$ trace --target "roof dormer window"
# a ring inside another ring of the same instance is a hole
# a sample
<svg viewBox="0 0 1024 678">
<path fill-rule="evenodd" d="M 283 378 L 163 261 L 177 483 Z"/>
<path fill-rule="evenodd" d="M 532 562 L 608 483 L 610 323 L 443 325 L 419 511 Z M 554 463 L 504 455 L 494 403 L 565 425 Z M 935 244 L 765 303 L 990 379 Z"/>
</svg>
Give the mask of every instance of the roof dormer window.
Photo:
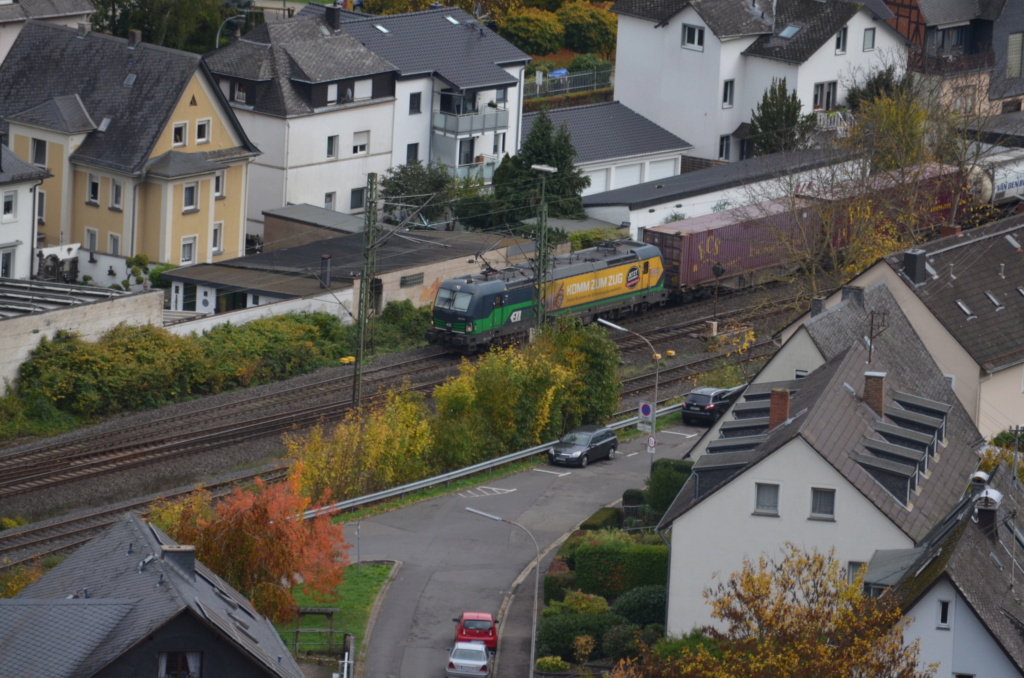
<svg viewBox="0 0 1024 678">
<path fill-rule="evenodd" d="M 800 26 L 793 24 L 788 24 L 778 35 L 778 37 L 786 39 L 791 39 L 801 30 Z"/>
</svg>

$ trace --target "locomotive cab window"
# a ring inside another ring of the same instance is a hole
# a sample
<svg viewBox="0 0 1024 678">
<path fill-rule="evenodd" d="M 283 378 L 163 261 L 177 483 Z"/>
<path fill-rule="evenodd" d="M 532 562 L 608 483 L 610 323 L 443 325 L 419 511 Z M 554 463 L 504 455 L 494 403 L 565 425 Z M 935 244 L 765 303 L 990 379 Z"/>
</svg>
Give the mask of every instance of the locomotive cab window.
<svg viewBox="0 0 1024 678">
<path fill-rule="evenodd" d="M 437 296 L 435 302 L 435 306 L 439 308 L 455 310 L 456 311 L 466 311 L 472 300 L 472 294 L 442 288 L 438 290 Z"/>
<path fill-rule="evenodd" d="M 643 264 L 643 273 L 645 274 L 649 273 L 649 263 L 650 262 L 646 261 Z"/>
<path fill-rule="evenodd" d="M 494 297 L 494 306 L 496 307 L 500 307 L 504 305 L 504 300 L 502 296 L 499 295 Z"/>
</svg>

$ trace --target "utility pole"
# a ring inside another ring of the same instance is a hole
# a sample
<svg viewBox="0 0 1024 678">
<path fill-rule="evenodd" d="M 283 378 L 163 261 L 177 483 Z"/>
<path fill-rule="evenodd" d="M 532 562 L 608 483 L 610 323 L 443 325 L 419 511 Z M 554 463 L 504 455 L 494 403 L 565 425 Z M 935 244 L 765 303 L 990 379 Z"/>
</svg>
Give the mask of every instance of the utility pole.
<svg viewBox="0 0 1024 678">
<path fill-rule="evenodd" d="M 536 240 L 538 252 L 536 258 L 537 269 L 536 276 L 536 291 L 535 310 L 536 324 L 538 328 L 542 327 L 546 319 L 546 302 L 545 289 L 547 285 L 548 259 L 548 236 L 546 190 L 546 175 L 557 173 L 557 168 L 549 165 L 536 164 L 531 166 L 533 170 L 541 173 L 541 197 L 538 221 L 538 235 Z"/>
<path fill-rule="evenodd" d="M 359 281 L 359 300 L 357 320 L 357 339 L 355 367 L 353 382 L 353 393 L 352 400 L 357 408 L 361 403 L 361 379 L 363 370 L 367 325 L 371 311 L 372 299 L 372 287 L 376 272 L 376 252 L 379 241 L 379 225 L 377 219 L 377 174 L 372 172 L 367 175 L 365 211 L 364 216 L 364 234 L 363 265 Z"/>
</svg>

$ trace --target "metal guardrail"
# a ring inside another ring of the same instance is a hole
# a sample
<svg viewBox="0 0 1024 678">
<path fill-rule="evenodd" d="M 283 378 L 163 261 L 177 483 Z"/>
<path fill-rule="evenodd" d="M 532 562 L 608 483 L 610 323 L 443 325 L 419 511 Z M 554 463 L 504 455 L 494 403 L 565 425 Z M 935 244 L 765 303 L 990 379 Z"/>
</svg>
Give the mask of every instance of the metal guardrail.
<svg viewBox="0 0 1024 678">
<path fill-rule="evenodd" d="M 614 80 L 615 68 L 576 72 L 554 77 L 541 75 L 539 82 L 533 76 L 523 83 L 523 99 L 566 94 L 574 92 L 605 88 L 614 86 Z"/>
<path fill-rule="evenodd" d="M 389 499 L 451 481 L 481 472 L 494 469 L 509 463 L 522 460 L 538 454 L 546 453 L 557 441 L 551 441 L 537 446 L 522 450 L 494 459 L 478 463 L 468 467 L 397 487 L 333 504 L 304 512 L 303 519 L 307 520 L 320 516 L 353 509 L 368 504 Z M 637 425 L 640 417 L 632 417 L 607 426 L 615 430 Z M 657 410 L 656 416 L 660 417 L 681 410 L 682 402 Z"/>
</svg>

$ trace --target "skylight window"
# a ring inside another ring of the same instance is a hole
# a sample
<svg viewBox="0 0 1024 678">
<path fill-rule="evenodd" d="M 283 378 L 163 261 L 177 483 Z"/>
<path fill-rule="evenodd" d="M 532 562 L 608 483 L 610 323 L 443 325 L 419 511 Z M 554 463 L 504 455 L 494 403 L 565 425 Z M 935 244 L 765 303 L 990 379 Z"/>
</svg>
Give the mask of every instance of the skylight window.
<svg viewBox="0 0 1024 678">
<path fill-rule="evenodd" d="M 319 26 L 321 32 L 324 36 L 328 36 L 330 35 L 330 31 L 329 30 L 326 26 L 322 25 Z"/>
<path fill-rule="evenodd" d="M 112 118 L 104 117 L 98 127 L 98 131 L 103 132 L 107 131 Z"/>
<path fill-rule="evenodd" d="M 977 318 L 971 311 L 967 305 L 961 300 L 957 300 L 956 303 L 959 308 L 963 311 L 969 321 Z"/>
<path fill-rule="evenodd" d="M 792 38 L 800 31 L 801 27 L 797 25 L 793 24 L 789 24 L 779 33 L 779 37 L 782 38 L 788 39 Z"/>
<path fill-rule="evenodd" d="M 1019 250 L 1021 249 L 1021 246 L 1017 240 L 1011 235 L 1007 234 L 1005 237 L 1006 240 L 1014 249 Z"/>
<path fill-rule="evenodd" d="M 1001 311 L 1005 308 L 991 291 L 985 291 L 986 296 L 993 304 L 996 308 L 996 311 Z"/>
<path fill-rule="evenodd" d="M 1022 296 L 1024 296 L 1024 287 L 1017 286 L 1019 287 L 1016 288 L 1019 293 Z"/>
<path fill-rule="evenodd" d="M 123 87 L 131 87 L 134 83 L 138 75 L 134 73 L 129 73 L 126 77 L 123 83 Z"/>
<path fill-rule="evenodd" d="M 383 26 L 378 24 L 377 24 L 373 26 L 381 32 L 385 34 L 389 33 L 390 31 Z"/>
<path fill-rule="evenodd" d="M 459 21 L 449 15 L 446 15 L 445 17 L 447 21 L 448 21 L 452 24 L 457 25 L 459 25 Z"/>
</svg>

